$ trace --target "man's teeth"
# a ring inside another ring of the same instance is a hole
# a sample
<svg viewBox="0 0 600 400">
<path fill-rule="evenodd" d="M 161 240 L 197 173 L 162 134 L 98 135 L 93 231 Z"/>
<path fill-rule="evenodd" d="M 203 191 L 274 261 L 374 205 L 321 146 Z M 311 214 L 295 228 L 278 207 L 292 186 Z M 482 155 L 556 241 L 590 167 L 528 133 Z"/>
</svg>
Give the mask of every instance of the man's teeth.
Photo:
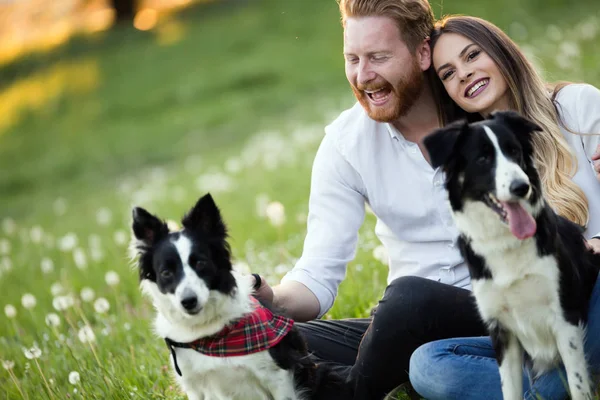
<svg viewBox="0 0 600 400">
<path fill-rule="evenodd" d="M 366 91 L 368 90 L 364 91 L 368 94 L 373 94 L 381 91 L 385 89 L 383 88 L 379 88 L 381 89 L 378 89 L 374 91 Z"/>
<path fill-rule="evenodd" d="M 489 79 L 484 79 L 476 84 L 472 87 L 470 88 L 467 94 L 469 96 L 471 96 L 476 90 L 485 85 L 489 82 Z"/>
</svg>

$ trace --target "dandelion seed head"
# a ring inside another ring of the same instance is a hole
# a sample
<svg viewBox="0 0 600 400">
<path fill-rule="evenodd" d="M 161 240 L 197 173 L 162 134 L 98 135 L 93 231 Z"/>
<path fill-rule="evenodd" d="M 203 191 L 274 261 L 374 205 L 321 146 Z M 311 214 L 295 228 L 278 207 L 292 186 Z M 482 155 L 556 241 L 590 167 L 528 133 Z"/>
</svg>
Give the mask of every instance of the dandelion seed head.
<svg viewBox="0 0 600 400">
<path fill-rule="evenodd" d="M 119 275 L 114 271 L 108 271 L 105 275 L 105 279 L 106 283 L 110 286 L 115 286 L 119 284 L 120 280 Z"/>
<path fill-rule="evenodd" d="M 81 342 L 84 343 L 91 343 L 95 342 L 96 338 L 94 333 L 91 327 L 87 325 L 86 325 L 80 329 L 78 333 L 78 337 Z"/>
<path fill-rule="evenodd" d="M 8 239 L 2 238 L 4 239 L 0 239 L 0 255 L 6 255 L 10 254 L 11 250 L 11 243 Z"/>
<path fill-rule="evenodd" d="M 79 248 L 75 248 L 73 251 L 73 258 L 76 266 L 79 270 L 83 270 L 87 268 L 87 258 L 85 253 L 83 249 Z"/>
<path fill-rule="evenodd" d="M 283 225 L 285 222 L 285 209 L 282 203 L 274 201 L 267 205 L 265 210 L 265 214 L 268 219 L 272 225 L 277 227 Z"/>
<path fill-rule="evenodd" d="M 68 380 L 70 384 L 75 385 L 77 385 L 80 381 L 80 374 L 76 371 L 71 371 L 68 376 Z"/>
<path fill-rule="evenodd" d="M 102 314 L 107 313 L 110 308 L 110 304 L 106 298 L 100 297 L 94 302 L 94 308 L 97 313 Z"/>
<path fill-rule="evenodd" d="M 10 370 L 15 367 L 15 362 L 11 360 L 2 360 L 2 365 L 5 370 Z"/>
<path fill-rule="evenodd" d="M 53 261 L 49 258 L 43 258 L 40 265 L 42 272 L 45 274 L 51 273 L 54 269 L 54 265 Z"/>
<path fill-rule="evenodd" d="M 16 317 L 17 313 L 17 312 L 16 308 L 12 305 L 10 304 L 6 304 L 4 310 L 7 317 L 8 318 L 12 318 Z"/>
<path fill-rule="evenodd" d="M 38 225 L 37 225 L 33 227 L 32 227 L 29 234 L 32 243 L 41 243 L 44 237 L 44 232 L 42 228 Z"/>
<path fill-rule="evenodd" d="M 23 350 L 24 354 L 27 359 L 35 359 L 39 358 L 42 354 L 42 352 L 37 345 L 32 346 L 34 347 L 27 348 L 23 348 Z"/>
<path fill-rule="evenodd" d="M 56 215 L 60 216 L 64 215 L 67 211 L 67 202 L 65 198 L 59 197 L 54 201 L 53 205 L 53 209 Z"/>
<path fill-rule="evenodd" d="M 52 303 L 55 310 L 60 311 L 66 310 L 67 309 L 73 306 L 74 302 L 74 300 L 70 295 L 67 295 L 63 296 L 58 296 L 54 298 Z"/>
<path fill-rule="evenodd" d="M 98 210 L 96 214 L 96 220 L 99 225 L 104 226 L 109 225 L 112 220 L 112 212 L 107 208 L 103 207 Z"/>
<path fill-rule="evenodd" d="M 11 260 L 9 256 L 4 256 L 1 261 L 0 264 L 0 270 L 3 272 L 8 272 L 12 270 L 13 268 L 12 260 Z"/>
<path fill-rule="evenodd" d="M 2 223 L 2 227 L 5 234 L 10 236 L 14 234 L 16 231 L 17 226 L 16 225 L 15 221 L 11 218 L 5 218 Z"/>
<path fill-rule="evenodd" d="M 78 241 L 77 235 L 76 234 L 72 232 L 67 234 L 61 238 L 59 240 L 58 246 L 61 251 L 66 252 L 73 250 L 77 245 Z"/>
<path fill-rule="evenodd" d="M 114 233 L 113 238 L 115 243 L 120 246 L 126 245 L 128 241 L 128 236 L 123 230 L 119 230 Z"/>
<path fill-rule="evenodd" d="M 52 284 L 50 288 L 50 291 L 53 296 L 58 296 L 64 292 L 64 289 L 61 283 L 60 282 L 56 282 Z"/>
<path fill-rule="evenodd" d="M 61 322 L 60 318 L 57 314 L 53 313 L 50 313 L 46 315 L 45 320 L 46 325 L 50 327 L 55 327 L 59 326 Z"/>
<path fill-rule="evenodd" d="M 34 295 L 30 293 L 27 293 L 22 296 L 21 302 L 23 307 L 27 309 L 31 309 L 36 306 L 37 301 Z"/>
<path fill-rule="evenodd" d="M 85 302 L 89 302 L 93 301 L 95 297 L 95 293 L 93 289 L 89 287 L 85 287 L 81 289 L 80 294 L 81 299 Z"/>
</svg>

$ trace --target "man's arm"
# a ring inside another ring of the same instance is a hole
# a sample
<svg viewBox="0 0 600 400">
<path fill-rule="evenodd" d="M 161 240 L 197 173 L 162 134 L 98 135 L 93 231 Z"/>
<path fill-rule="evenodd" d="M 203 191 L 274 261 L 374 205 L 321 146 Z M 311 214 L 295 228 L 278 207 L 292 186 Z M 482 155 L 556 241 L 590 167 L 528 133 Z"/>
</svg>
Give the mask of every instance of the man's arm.
<svg viewBox="0 0 600 400">
<path fill-rule="evenodd" d="M 314 161 L 312 174 L 306 237 L 302 256 L 295 266 L 283 279 L 281 284 L 271 289 L 264 283 L 257 292 L 257 296 L 273 303 L 276 307 L 284 309 L 287 315 L 299 321 L 306 321 L 322 316 L 332 305 L 337 294 L 338 287 L 345 276 L 347 263 L 354 258 L 359 229 L 365 217 L 365 200 L 362 180 L 356 171 L 339 151 L 336 145 L 336 135 L 327 133 L 320 146 Z"/>
</svg>

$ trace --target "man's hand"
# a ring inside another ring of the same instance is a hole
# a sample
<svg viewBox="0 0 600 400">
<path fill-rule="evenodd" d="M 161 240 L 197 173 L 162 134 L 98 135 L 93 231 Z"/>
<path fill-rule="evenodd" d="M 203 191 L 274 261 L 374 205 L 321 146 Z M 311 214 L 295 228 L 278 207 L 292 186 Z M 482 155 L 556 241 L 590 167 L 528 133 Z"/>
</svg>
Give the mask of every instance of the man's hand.
<svg viewBox="0 0 600 400">
<path fill-rule="evenodd" d="M 592 159 L 594 165 L 594 169 L 596 173 L 596 177 L 600 182 L 600 145 L 598 145 L 596 151 L 593 155 L 591 159 Z"/>
<path fill-rule="evenodd" d="M 260 275 L 253 274 L 252 279 L 254 290 L 254 296 L 258 299 L 269 304 L 273 304 L 274 296 L 273 290 L 270 286 L 265 279 L 261 278 Z"/>
<path fill-rule="evenodd" d="M 600 254 L 600 238 L 593 238 L 588 240 L 587 239 L 586 245 L 587 243 L 587 247 L 591 249 L 594 253 Z"/>
</svg>

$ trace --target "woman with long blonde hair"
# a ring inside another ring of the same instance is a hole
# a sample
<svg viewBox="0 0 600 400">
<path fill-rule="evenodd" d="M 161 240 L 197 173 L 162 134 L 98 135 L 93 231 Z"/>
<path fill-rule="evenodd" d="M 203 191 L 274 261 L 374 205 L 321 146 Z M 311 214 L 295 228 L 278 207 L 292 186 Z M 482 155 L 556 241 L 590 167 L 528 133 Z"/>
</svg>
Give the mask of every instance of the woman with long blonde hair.
<svg viewBox="0 0 600 400">
<path fill-rule="evenodd" d="M 550 205 L 557 213 L 582 226 L 589 247 L 600 254 L 600 91 L 591 85 L 562 83 L 547 86 L 517 46 L 504 32 L 490 22 L 478 18 L 465 16 L 448 16 L 437 22 L 431 36 L 432 62 L 431 72 L 434 92 L 439 100 L 441 119 L 445 122 L 467 113 L 469 119 L 480 119 L 497 110 L 515 110 L 539 125 L 544 130 L 534 137 L 534 161 L 540 175 L 545 196 Z M 409 373 L 411 382 L 417 391 L 427 399 L 502 399 L 501 386 L 495 352 L 489 337 L 477 337 L 440 340 L 426 344 L 417 349 L 411 357 Z M 524 398 L 565 399 L 569 395 L 564 380 L 564 369 L 558 368 L 533 379 L 526 373 Z M 585 351 L 593 373 L 600 372 L 600 287 L 597 280 L 590 304 Z"/>
</svg>

